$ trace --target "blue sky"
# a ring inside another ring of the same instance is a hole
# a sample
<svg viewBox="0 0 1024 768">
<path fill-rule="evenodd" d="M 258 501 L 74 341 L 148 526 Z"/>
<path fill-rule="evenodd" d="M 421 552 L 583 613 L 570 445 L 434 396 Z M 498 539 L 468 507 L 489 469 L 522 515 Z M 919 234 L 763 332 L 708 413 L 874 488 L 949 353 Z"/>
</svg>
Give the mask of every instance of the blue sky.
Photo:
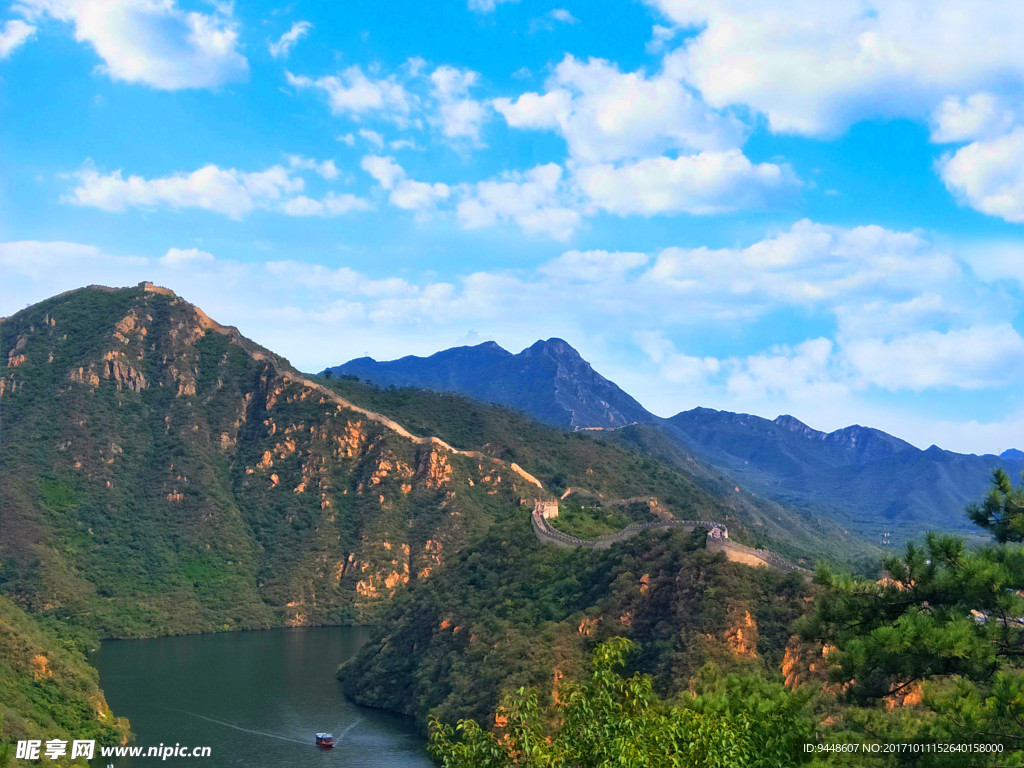
<svg viewBox="0 0 1024 768">
<path fill-rule="evenodd" d="M 167 286 L 309 371 L 365 354 L 384 359 L 492 339 L 515 352 L 539 338 L 560 336 L 652 410 L 665 415 L 700 405 L 773 416 L 786 411 L 823 430 L 862 422 L 916 442 L 981 453 L 1022 446 L 1024 406 L 1017 384 L 1024 369 L 1024 10 L 998 0 L 778 0 L 768 15 L 752 0 L 659 0 L 585 3 L 495 0 L 232 3 L 177 0 L 21 0 L 0 7 L 0 311 L 6 314 L 54 293 L 88 283 L 126 285 L 148 278 Z"/>
</svg>

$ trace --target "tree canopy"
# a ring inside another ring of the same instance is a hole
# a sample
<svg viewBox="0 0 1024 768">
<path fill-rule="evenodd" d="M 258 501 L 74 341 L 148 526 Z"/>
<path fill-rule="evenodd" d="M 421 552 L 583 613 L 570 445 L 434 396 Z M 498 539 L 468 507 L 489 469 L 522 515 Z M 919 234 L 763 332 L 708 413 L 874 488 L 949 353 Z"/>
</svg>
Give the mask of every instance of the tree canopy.
<svg viewBox="0 0 1024 768">
<path fill-rule="evenodd" d="M 710 664 L 697 675 L 692 690 L 672 701 L 663 701 L 653 690 L 650 676 L 637 674 L 625 679 L 617 672 L 634 646 L 627 638 L 615 638 L 599 645 L 592 656 L 593 672 L 589 679 L 559 691 L 551 706 L 541 707 L 537 692 L 523 689 L 505 699 L 495 718 L 496 729 L 488 731 L 472 720 L 461 720 L 455 728 L 432 719 L 429 750 L 447 768 L 555 768 L 560 766 L 576 768 L 773 768 L 796 765 L 806 761 L 801 745 L 812 740 L 815 725 L 806 708 L 807 694 L 796 693 L 755 673 L 724 674 Z"/>
<path fill-rule="evenodd" d="M 888 738 L 993 743 L 1004 745 L 999 764 L 1018 764 L 1024 757 L 1024 545 L 1024 486 L 1014 487 L 1003 470 L 994 471 L 992 489 L 982 504 L 969 507 L 970 519 L 993 534 L 995 542 L 974 549 L 959 537 L 930 533 L 922 545 L 908 544 L 903 555 L 885 560 L 885 576 L 877 581 L 855 578 L 820 567 L 815 580 L 824 588 L 801 631 L 805 638 L 835 647 L 829 655 L 832 679 L 843 686 L 845 700 L 860 704 L 898 699 L 912 692 L 921 699 L 924 715 L 913 722 L 896 717 L 875 721 L 874 727 L 884 727 Z"/>
</svg>

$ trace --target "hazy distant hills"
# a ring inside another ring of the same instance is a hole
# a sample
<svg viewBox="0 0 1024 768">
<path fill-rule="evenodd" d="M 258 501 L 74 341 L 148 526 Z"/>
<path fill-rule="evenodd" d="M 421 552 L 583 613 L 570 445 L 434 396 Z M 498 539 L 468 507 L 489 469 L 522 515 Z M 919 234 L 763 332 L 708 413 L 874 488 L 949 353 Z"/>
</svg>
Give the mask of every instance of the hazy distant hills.
<svg viewBox="0 0 1024 768">
<path fill-rule="evenodd" d="M 522 410 L 549 424 L 571 428 L 624 426 L 631 423 L 657 420 L 633 398 L 612 382 L 600 375 L 564 340 L 553 338 L 535 344 L 517 354 L 512 354 L 493 342 L 445 350 L 425 358 L 410 355 L 394 361 L 380 362 L 368 357 L 360 358 L 330 369 L 332 375 L 352 375 L 380 386 L 407 386 L 457 392 L 476 399 Z"/>
<path fill-rule="evenodd" d="M 411 356 L 384 363 L 363 357 L 330 369 L 333 375 L 352 375 L 381 386 L 409 386 L 456 392 L 478 399 L 520 409 L 543 421 L 570 428 L 618 428 L 634 422 L 656 424 L 678 447 L 739 480 L 752 490 L 790 504 L 829 511 L 854 528 L 878 540 L 887 530 L 895 541 L 932 528 L 969 529 L 963 507 L 985 494 L 993 467 L 1003 466 L 1016 477 L 1024 470 L 1024 452 L 1013 448 L 998 456 L 964 455 L 934 447 L 923 450 L 880 430 L 855 425 L 829 433 L 817 431 L 789 415 L 771 419 L 697 407 L 664 420 L 650 413 L 625 391 L 595 371 L 567 342 L 550 338 L 513 355 L 493 342 L 446 350 L 425 358 Z"/>
<path fill-rule="evenodd" d="M 662 421 L 664 428 L 681 443 L 752 487 L 789 503 L 811 504 L 843 511 L 861 532 L 880 535 L 887 530 L 896 541 L 928 529 L 970 529 L 963 512 L 966 505 L 981 498 L 987 489 L 992 469 L 1001 465 L 1016 476 L 1024 469 L 1024 453 L 1009 450 L 1001 457 L 960 454 L 933 446 L 925 451 L 879 430 L 855 425 L 829 433 L 816 431 L 789 415 L 770 420 L 750 415 L 696 408 Z"/>
</svg>

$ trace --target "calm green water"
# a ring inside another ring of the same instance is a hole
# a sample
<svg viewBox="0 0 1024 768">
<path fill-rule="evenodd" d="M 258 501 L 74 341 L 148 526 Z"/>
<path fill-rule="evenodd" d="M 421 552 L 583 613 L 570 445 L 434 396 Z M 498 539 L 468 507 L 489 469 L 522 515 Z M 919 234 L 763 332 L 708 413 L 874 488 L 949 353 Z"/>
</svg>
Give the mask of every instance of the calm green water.
<svg viewBox="0 0 1024 768">
<path fill-rule="evenodd" d="M 210 746 L 213 752 L 209 758 L 120 758 L 94 761 L 94 765 L 136 766 L 191 765 L 197 768 L 217 768 L 221 766 L 275 767 L 425 768 L 432 765 L 410 720 L 353 705 L 344 699 L 335 677 L 336 664 L 354 654 L 367 638 L 366 628 L 302 628 L 104 643 L 91 660 L 100 671 L 101 684 L 114 713 L 130 718 L 137 746 L 169 745 Z M 332 751 L 313 746 L 315 732 L 333 732 L 336 746 Z"/>
</svg>

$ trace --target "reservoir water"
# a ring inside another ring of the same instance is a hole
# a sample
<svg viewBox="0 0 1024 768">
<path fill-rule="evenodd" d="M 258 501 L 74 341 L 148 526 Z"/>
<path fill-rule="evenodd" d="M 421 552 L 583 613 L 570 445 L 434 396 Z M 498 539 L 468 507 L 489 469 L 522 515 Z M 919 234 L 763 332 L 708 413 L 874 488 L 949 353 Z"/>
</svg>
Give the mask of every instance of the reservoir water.
<svg viewBox="0 0 1024 768">
<path fill-rule="evenodd" d="M 351 657 L 366 640 L 368 629 L 331 627 L 287 629 L 140 640 L 104 642 L 91 660 L 100 672 L 100 681 L 113 712 L 130 720 L 137 746 L 175 745 L 212 747 L 210 758 L 168 758 L 166 763 L 155 757 L 101 759 L 98 752 L 93 765 L 135 766 L 192 765 L 196 768 L 296 766 L 351 768 L 427 768 L 432 765 L 419 734 L 409 719 L 353 705 L 344 699 L 334 673 L 339 662 Z M 317 731 L 333 732 L 335 749 L 322 751 L 313 744 Z"/>
</svg>

